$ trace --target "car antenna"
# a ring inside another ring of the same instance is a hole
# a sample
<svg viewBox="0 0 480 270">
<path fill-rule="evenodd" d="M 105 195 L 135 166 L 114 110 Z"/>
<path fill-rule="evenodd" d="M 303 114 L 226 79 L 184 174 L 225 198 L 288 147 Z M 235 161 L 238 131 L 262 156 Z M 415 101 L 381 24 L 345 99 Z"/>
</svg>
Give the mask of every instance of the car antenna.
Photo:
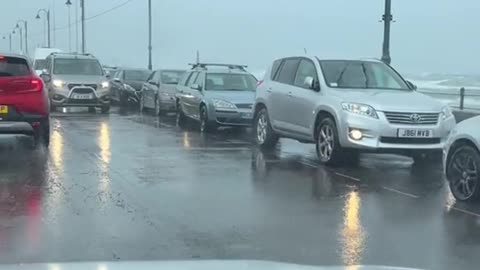
<svg viewBox="0 0 480 270">
<path fill-rule="evenodd" d="M 307 54 L 307 50 L 308 49 L 304 48 L 304 52 L 306 56 L 308 53 Z"/>
<path fill-rule="evenodd" d="M 200 62 L 200 54 L 198 49 L 196 52 L 196 60 L 197 66 Z"/>
</svg>

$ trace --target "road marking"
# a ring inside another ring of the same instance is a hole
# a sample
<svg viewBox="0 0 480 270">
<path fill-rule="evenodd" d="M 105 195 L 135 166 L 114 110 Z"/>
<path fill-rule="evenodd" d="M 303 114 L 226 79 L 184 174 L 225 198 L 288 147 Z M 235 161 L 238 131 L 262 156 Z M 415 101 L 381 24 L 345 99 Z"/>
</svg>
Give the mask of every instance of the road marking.
<svg viewBox="0 0 480 270">
<path fill-rule="evenodd" d="M 361 180 L 357 178 L 347 175 L 337 172 L 335 172 L 336 175 L 352 180 L 359 182 L 361 182 Z"/>
<path fill-rule="evenodd" d="M 383 186 L 382 188 L 388 191 L 389 191 L 402 195 L 416 199 L 421 198 L 418 196 L 413 194 L 400 191 L 396 189 L 391 188 Z"/>
<path fill-rule="evenodd" d="M 466 210 L 452 206 L 448 207 L 447 205 L 447 208 L 461 212 L 465 214 L 468 214 L 473 216 L 478 217 L 480 218 L 480 214 L 478 214 L 474 212 L 472 212 L 468 210 Z"/>
<path fill-rule="evenodd" d="M 210 150 L 213 151 L 245 151 L 250 150 L 250 148 L 244 147 L 192 147 L 188 148 L 185 148 L 185 150 L 200 151 Z"/>
</svg>

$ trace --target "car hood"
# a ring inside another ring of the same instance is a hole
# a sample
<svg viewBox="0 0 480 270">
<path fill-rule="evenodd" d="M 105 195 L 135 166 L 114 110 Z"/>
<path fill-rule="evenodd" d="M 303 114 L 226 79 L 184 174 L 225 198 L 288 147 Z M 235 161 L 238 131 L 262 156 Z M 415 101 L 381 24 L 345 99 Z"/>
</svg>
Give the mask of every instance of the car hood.
<svg viewBox="0 0 480 270">
<path fill-rule="evenodd" d="M 415 91 L 388 90 L 360 89 L 362 90 L 354 89 L 336 89 L 331 92 L 344 102 L 352 102 L 364 104 L 372 106 L 375 110 L 381 111 L 417 112 L 440 112 L 445 105 L 431 97 Z"/>
<path fill-rule="evenodd" d="M 213 98 L 225 100 L 235 104 L 253 104 L 255 99 L 255 91 L 214 91 L 210 90 L 209 92 L 208 90 L 204 92 L 206 97 L 210 99 Z"/>
<path fill-rule="evenodd" d="M 105 81 L 109 81 L 106 77 L 102 76 L 82 75 L 55 75 L 55 74 L 52 76 L 52 80 L 61 80 L 67 83 L 68 84 L 72 83 L 93 84 L 98 84 Z"/>
<path fill-rule="evenodd" d="M 31 264 L 5 265 L 0 265 L 0 270 L 39 270 L 62 269 L 74 270 L 97 269 L 122 270 L 156 270 L 160 269 L 177 270 L 223 270 L 227 269 L 232 270 L 340 270 L 344 269 L 375 270 L 385 270 L 389 269 L 396 270 L 415 270 L 412 268 L 408 268 L 384 266 L 311 266 L 295 264 L 264 261 L 236 260 L 228 260 L 224 261 L 218 260 L 204 260 L 200 261 L 145 261 L 105 262 L 69 263 Z"/>
<path fill-rule="evenodd" d="M 145 83 L 144 81 L 128 80 L 124 82 L 129 85 L 135 89 L 135 90 L 139 91 L 141 90 L 144 83 Z"/>
</svg>

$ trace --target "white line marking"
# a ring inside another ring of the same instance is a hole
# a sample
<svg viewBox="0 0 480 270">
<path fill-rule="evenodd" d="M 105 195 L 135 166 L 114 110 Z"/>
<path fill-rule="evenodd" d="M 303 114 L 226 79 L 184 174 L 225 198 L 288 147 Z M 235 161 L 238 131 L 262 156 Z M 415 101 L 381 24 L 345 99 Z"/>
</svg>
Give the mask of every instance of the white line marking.
<svg viewBox="0 0 480 270">
<path fill-rule="evenodd" d="M 402 195 L 412 198 L 417 199 L 419 198 L 419 196 L 412 194 L 400 191 L 396 189 L 391 188 L 383 186 L 382 188 L 388 191 L 389 191 Z"/>
<path fill-rule="evenodd" d="M 191 147 L 189 148 L 184 148 L 185 150 L 198 151 L 237 151 L 245 151 L 250 150 L 250 148 L 244 147 Z"/>
<path fill-rule="evenodd" d="M 466 210 L 459 208 L 455 207 L 451 206 L 453 207 L 446 207 L 460 212 L 461 212 L 465 214 L 468 214 L 473 216 L 478 217 L 480 218 L 480 214 L 478 214 L 474 212 L 468 211 L 470 210 Z"/>
<path fill-rule="evenodd" d="M 359 182 L 361 182 L 361 180 L 357 178 L 347 175 L 337 172 L 335 172 L 336 175 L 352 180 Z"/>
</svg>

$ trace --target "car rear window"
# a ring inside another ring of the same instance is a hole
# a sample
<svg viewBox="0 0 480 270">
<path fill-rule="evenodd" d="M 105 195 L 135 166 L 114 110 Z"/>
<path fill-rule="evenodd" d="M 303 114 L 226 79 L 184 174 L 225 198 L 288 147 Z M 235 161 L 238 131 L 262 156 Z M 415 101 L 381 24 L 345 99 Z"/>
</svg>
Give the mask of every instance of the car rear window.
<svg viewBox="0 0 480 270">
<path fill-rule="evenodd" d="M 22 58 L 14 57 L 0 56 L 0 77 L 21 76 L 25 76 L 30 74 L 30 70 L 28 64 L 26 60 Z"/>
</svg>

